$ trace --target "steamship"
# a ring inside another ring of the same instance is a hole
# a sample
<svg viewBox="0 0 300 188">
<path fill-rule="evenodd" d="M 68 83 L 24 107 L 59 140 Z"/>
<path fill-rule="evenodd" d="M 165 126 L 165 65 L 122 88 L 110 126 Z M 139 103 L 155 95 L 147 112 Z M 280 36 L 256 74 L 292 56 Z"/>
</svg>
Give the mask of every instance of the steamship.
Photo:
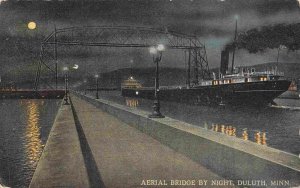
<svg viewBox="0 0 300 188">
<path fill-rule="evenodd" d="M 223 50 L 221 56 L 221 62 L 220 73 L 217 79 L 214 73 L 212 79 L 200 81 L 197 85 L 189 86 L 172 86 L 165 87 L 163 86 L 159 87 L 159 96 L 160 100 L 180 102 L 194 104 L 245 104 L 264 105 L 272 103 L 274 99 L 286 91 L 287 91 L 291 83 L 291 81 L 284 79 L 284 75 L 276 70 L 266 71 L 260 72 L 250 67 L 237 67 L 228 73 L 229 55 L 229 51 Z M 142 87 L 138 81 L 131 77 L 126 82 L 132 84 L 123 84 L 121 88 L 122 96 L 126 97 L 139 98 L 154 99 L 154 87 Z"/>
<path fill-rule="evenodd" d="M 237 21 L 236 19 L 232 56 L 232 63 L 231 72 L 228 71 L 229 59 L 229 49 L 224 49 L 221 53 L 221 64 L 218 79 L 214 73 L 212 79 L 197 81 L 195 85 L 190 85 L 189 75 L 190 65 L 188 62 L 188 73 L 187 86 L 163 87 L 159 87 L 159 99 L 169 101 L 184 102 L 194 104 L 246 104 L 263 105 L 273 103 L 274 99 L 286 91 L 287 91 L 291 83 L 291 81 L 284 79 L 283 73 L 278 72 L 277 69 L 271 71 L 257 72 L 254 68 L 240 67 L 234 68 L 234 58 L 237 36 Z M 136 81 L 131 78 L 131 80 L 127 82 L 132 84 L 125 84 L 121 86 L 122 96 L 126 97 L 154 99 L 154 87 L 143 87 Z M 135 88 L 133 83 L 137 83 Z"/>
</svg>

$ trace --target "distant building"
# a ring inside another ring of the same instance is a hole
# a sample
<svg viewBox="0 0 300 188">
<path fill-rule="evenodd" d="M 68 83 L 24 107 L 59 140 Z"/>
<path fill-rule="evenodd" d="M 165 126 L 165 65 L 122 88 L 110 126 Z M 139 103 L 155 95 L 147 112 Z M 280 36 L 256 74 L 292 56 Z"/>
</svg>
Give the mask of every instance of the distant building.
<svg viewBox="0 0 300 188">
<path fill-rule="evenodd" d="M 121 87 L 124 88 L 141 88 L 142 86 L 138 81 L 131 76 L 132 77 L 130 77 L 126 80 L 123 81 Z"/>
</svg>

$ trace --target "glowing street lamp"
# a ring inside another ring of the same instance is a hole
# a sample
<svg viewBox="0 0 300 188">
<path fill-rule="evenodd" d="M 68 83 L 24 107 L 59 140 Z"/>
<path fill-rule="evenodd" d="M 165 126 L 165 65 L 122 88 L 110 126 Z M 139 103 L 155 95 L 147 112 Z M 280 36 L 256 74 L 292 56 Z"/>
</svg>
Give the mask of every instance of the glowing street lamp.
<svg viewBox="0 0 300 188">
<path fill-rule="evenodd" d="M 99 75 L 97 74 L 95 75 L 96 81 L 96 99 L 99 99 L 98 88 L 98 81 Z"/>
<path fill-rule="evenodd" d="M 155 86 L 154 99 L 153 112 L 147 117 L 154 118 L 162 118 L 166 117 L 162 115 L 160 111 L 159 91 L 159 62 L 160 62 L 162 57 L 162 53 L 165 49 L 165 46 L 161 44 L 159 44 L 159 45 L 151 47 L 149 50 L 150 54 L 152 54 L 153 58 L 153 62 L 156 63 L 156 69 Z"/>
<path fill-rule="evenodd" d="M 157 51 L 161 52 L 165 50 L 165 46 L 161 44 L 160 43 L 157 47 Z"/>
<path fill-rule="evenodd" d="M 84 95 L 86 95 L 87 87 L 87 79 L 84 79 L 84 88 L 85 86 L 84 91 Z"/>
<path fill-rule="evenodd" d="M 72 68 L 75 70 L 76 70 L 80 67 L 76 64 L 74 64 Z"/>
<path fill-rule="evenodd" d="M 68 73 L 69 69 L 66 65 L 64 68 L 63 66 L 63 70 L 65 78 L 65 94 L 64 101 L 65 101 L 64 105 L 69 105 L 68 98 L 68 92 L 69 94 L 68 87 Z"/>
</svg>

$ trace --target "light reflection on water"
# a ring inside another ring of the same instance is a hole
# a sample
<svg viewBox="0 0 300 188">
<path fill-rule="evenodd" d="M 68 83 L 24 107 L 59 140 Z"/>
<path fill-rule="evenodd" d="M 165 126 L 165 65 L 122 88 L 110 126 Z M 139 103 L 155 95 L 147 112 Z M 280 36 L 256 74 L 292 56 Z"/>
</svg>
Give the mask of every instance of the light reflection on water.
<svg viewBox="0 0 300 188">
<path fill-rule="evenodd" d="M 259 130 L 254 131 L 250 131 L 250 134 L 247 129 L 248 128 L 240 129 L 242 130 L 237 130 L 237 128 L 231 125 L 227 125 L 221 124 L 212 123 L 211 125 L 208 125 L 207 122 L 204 122 L 203 126 L 205 129 L 217 132 L 219 132 L 228 136 L 232 136 L 240 138 L 244 140 L 250 140 L 257 143 L 257 144 L 266 145 L 267 145 L 267 133 L 264 131 L 257 131 Z M 125 100 L 126 106 L 133 108 L 137 108 L 139 105 L 141 99 L 131 98 L 125 97 Z M 249 134 L 253 135 L 254 136 L 249 138 Z"/>
<path fill-rule="evenodd" d="M 206 123 L 204 126 L 204 128 L 212 131 L 219 132 L 228 136 L 232 136 L 240 138 L 244 140 L 250 140 L 256 143 L 262 145 L 267 145 L 267 133 L 264 131 L 253 131 L 249 133 L 248 131 L 247 128 L 242 129 L 237 131 L 237 128 L 233 126 L 228 126 L 221 124 L 215 124 L 213 123 L 209 128 Z M 249 134 L 252 136 L 254 136 L 249 139 Z"/>
<path fill-rule="evenodd" d="M 259 144 L 265 145 L 291 153 L 298 155 L 300 154 L 300 138 L 299 134 L 300 128 L 300 109 L 300 100 L 286 99 L 276 99 L 275 101 L 279 106 L 278 108 L 268 107 L 253 107 L 241 106 L 237 107 L 231 106 L 208 106 L 194 105 L 172 102 L 161 101 L 161 113 L 175 119 L 203 127 L 207 127 L 209 131 L 213 125 L 218 125 L 220 130 L 222 125 L 236 129 L 236 136 L 244 140 L 246 130 L 246 135 L 248 140 L 255 142 Z M 121 96 L 120 91 L 103 91 L 98 95 L 102 98 L 116 102 L 134 108 L 136 108 L 151 112 L 152 111 L 153 101 L 149 100 L 133 98 L 125 98 Z M 88 93 L 88 95 L 94 96 L 94 93 Z M 279 107 L 284 105 L 284 108 Z"/>
<path fill-rule="evenodd" d="M 0 181 L 7 186 L 21 188 L 28 187 L 42 151 L 45 144 L 59 106 L 60 100 L 30 100 L 24 99 L 22 100 L 1 100 L 0 103 L 0 158 Z"/>
<path fill-rule="evenodd" d="M 138 107 L 139 105 L 139 100 L 137 99 L 129 98 L 125 98 L 126 104 L 126 106 L 133 107 Z"/>
<path fill-rule="evenodd" d="M 219 132 L 228 136 L 232 136 L 240 138 L 244 140 L 250 140 L 256 143 L 262 145 L 267 145 L 267 132 L 263 131 L 256 130 L 248 132 L 247 128 L 239 129 L 238 130 L 235 126 L 222 124 L 214 123 L 213 123 L 210 125 L 209 126 L 205 121 L 202 127 L 208 130 Z M 142 99 L 138 99 L 125 97 L 125 100 L 126 106 L 133 108 L 137 108 L 139 106 L 140 102 L 138 102 Z M 250 139 L 249 138 L 250 135 Z"/>
<path fill-rule="evenodd" d="M 26 155 L 28 159 L 28 165 L 31 165 L 34 169 L 37 165 L 37 163 L 41 154 L 43 150 L 43 145 L 41 139 L 40 126 L 39 121 L 40 117 L 40 113 L 38 107 L 43 104 L 41 103 L 39 104 L 35 101 L 29 101 L 26 103 L 27 111 L 27 124 L 25 132 L 25 147 Z"/>
</svg>

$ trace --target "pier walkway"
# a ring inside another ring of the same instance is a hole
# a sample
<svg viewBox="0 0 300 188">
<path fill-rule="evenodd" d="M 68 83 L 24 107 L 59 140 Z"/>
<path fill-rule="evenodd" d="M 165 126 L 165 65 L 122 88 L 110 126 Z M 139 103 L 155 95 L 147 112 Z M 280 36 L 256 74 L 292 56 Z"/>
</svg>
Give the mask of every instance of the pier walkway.
<svg viewBox="0 0 300 188">
<path fill-rule="evenodd" d="M 84 100 L 72 95 L 71 105 L 62 105 L 58 113 L 39 163 L 30 184 L 30 188 L 71 187 L 100 187 L 111 188 L 142 187 L 155 187 L 159 186 L 168 187 L 174 187 L 176 182 L 170 180 L 183 180 L 186 182 L 178 181 L 176 187 L 183 187 L 179 184 L 193 183 L 186 180 L 193 180 L 197 188 L 199 185 L 199 180 L 204 186 L 206 181 L 206 187 L 210 187 L 211 180 L 225 180 L 205 167 L 182 154 L 177 152 L 137 129 L 121 121 L 115 117 L 107 113 Z M 225 187 L 234 187 L 232 186 L 222 186 Z"/>
<path fill-rule="evenodd" d="M 143 133 L 101 110 L 77 97 L 72 96 L 72 102 L 74 106 L 76 115 L 75 120 L 82 128 L 82 132 L 90 148 L 91 154 L 94 158 L 98 173 L 99 179 L 92 182 L 94 184 L 104 184 L 105 187 L 145 187 L 141 185 L 148 182 L 142 180 L 165 180 L 170 185 L 170 180 L 186 180 L 190 179 L 195 180 L 224 179 L 197 163 L 164 145 L 151 137 Z M 155 184 L 160 182 L 151 181 Z"/>
<path fill-rule="evenodd" d="M 73 116 L 72 111 L 70 105 L 62 105 L 59 110 L 49 136 L 41 157 L 30 184 L 31 188 L 63 187 L 80 187 L 82 188 L 89 187 L 89 184 L 87 172 L 83 157 Z"/>
<path fill-rule="evenodd" d="M 162 119 L 154 119 L 148 118 L 148 112 L 124 106 L 102 99 L 96 99 L 79 93 L 71 92 L 71 105 L 62 105 L 59 110 L 42 155 L 31 181 L 30 188 L 67 187 L 104 187 L 109 188 L 144 187 L 214 187 L 218 186 L 227 187 L 233 187 L 230 182 L 238 186 L 245 186 L 242 180 L 261 180 L 266 187 L 275 185 L 274 180 L 281 180 L 286 183 L 283 187 L 296 187 L 300 185 L 300 161 L 298 156 L 235 137 L 212 131 L 167 117 Z M 191 183 L 195 185 L 184 186 Z"/>
</svg>

